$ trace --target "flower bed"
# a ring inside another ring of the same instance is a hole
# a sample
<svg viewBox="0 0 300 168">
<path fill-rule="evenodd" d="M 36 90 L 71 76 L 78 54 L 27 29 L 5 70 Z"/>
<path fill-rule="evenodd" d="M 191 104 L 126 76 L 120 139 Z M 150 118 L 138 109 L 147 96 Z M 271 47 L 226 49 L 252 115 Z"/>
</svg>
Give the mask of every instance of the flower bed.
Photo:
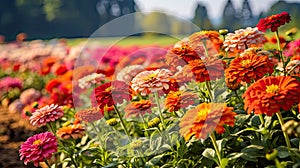
<svg viewBox="0 0 300 168">
<path fill-rule="evenodd" d="M 287 32 L 287 38 L 281 41 L 279 27 L 290 22 L 290 15 L 285 12 L 262 19 L 256 27 L 241 29 L 229 34 L 226 30 L 197 32 L 177 43 L 172 47 L 150 47 L 145 49 L 137 47 L 122 48 L 118 47 L 107 48 L 69 47 L 61 42 L 54 45 L 41 42 L 34 42 L 20 46 L 1 46 L 7 49 L 0 53 L 1 63 L 1 74 L 0 87 L 4 88 L 1 94 L 3 104 L 9 104 L 9 110 L 20 112 L 25 120 L 29 120 L 32 125 L 48 130 L 32 136 L 20 146 L 20 156 L 25 164 L 64 167 L 220 167 L 298 167 L 300 163 L 300 148 L 299 144 L 300 124 L 299 105 L 300 101 L 299 58 L 299 46 L 294 31 Z M 277 45 L 271 49 L 265 49 L 273 42 L 264 36 L 268 29 L 274 32 Z M 39 52 L 32 52 L 33 47 L 41 46 Z M 26 53 L 26 57 L 18 59 L 21 53 Z"/>
</svg>

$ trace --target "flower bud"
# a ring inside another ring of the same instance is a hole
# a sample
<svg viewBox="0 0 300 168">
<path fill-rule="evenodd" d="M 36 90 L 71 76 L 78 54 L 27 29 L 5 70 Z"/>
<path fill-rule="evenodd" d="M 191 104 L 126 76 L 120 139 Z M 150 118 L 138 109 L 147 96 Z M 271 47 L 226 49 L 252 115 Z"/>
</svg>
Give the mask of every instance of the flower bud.
<svg viewBox="0 0 300 168">
<path fill-rule="evenodd" d="M 220 29 L 219 31 L 219 35 L 220 33 L 223 37 L 224 36 L 228 34 L 228 29 Z"/>
<path fill-rule="evenodd" d="M 111 126 L 115 126 L 117 123 L 117 122 L 116 118 L 113 118 L 106 120 L 106 123 Z"/>
<path fill-rule="evenodd" d="M 140 149 L 138 148 L 142 147 L 143 143 L 142 140 L 136 140 L 132 142 L 131 143 L 131 147 L 134 149 Z"/>
<path fill-rule="evenodd" d="M 267 160 L 272 161 L 270 160 L 275 160 L 276 159 L 278 155 L 278 151 L 275 149 L 272 150 L 268 152 L 267 152 L 265 156 Z"/>
<path fill-rule="evenodd" d="M 152 128 L 158 126 L 158 125 L 160 122 L 160 118 L 156 117 L 154 118 L 148 122 L 148 128 Z"/>
</svg>

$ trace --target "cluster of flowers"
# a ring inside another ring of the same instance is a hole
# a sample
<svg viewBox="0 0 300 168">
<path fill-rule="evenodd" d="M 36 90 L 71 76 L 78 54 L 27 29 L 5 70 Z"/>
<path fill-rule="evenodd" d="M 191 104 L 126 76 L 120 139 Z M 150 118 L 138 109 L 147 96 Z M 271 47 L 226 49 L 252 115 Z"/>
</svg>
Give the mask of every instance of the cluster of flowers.
<svg viewBox="0 0 300 168">
<path fill-rule="evenodd" d="M 53 133 L 48 132 L 39 134 L 29 138 L 21 147 L 20 152 L 21 159 L 25 159 L 25 164 L 32 161 L 36 167 L 39 162 L 46 162 L 57 150 L 57 141 L 82 138 L 86 132 L 85 123 L 90 123 L 105 118 L 108 124 L 114 126 L 118 121 L 132 146 L 139 146 L 127 124 L 126 119 L 133 118 L 142 118 L 145 130 L 142 136 L 146 137 L 151 128 L 155 127 L 161 131 L 165 131 L 174 123 L 179 122 L 179 133 L 187 143 L 194 138 L 203 141 L 210 136 L 215 149 L 217 157 L 217 164 L 221 167 L 225 167 L 216 139 L 215 133 L 220 135 L 229 130 L 228 126 L 234 127 L 238 108 L 219 101 L 218 87 L 227 87 L 229 93 L 236 93 L 236 97 L 242 100 L 243 110 L 249 114 L 253 113 L 262 116 L 278 116 L 279 123 L 283 126 L 284 122 L 281 113 L 292 109 L 300 103 L 300 81 L 296 79 L 299 77 L 300 59 L 299 44 L 298 40 L 291 42 L 282 49 L 278 28 L 291 20 L 288 13 L 284 12 L 260 20 L 256 27 L 237 30 L 230 34 L 226 30 L 214 31 L 203 31 L 197 32 L 179 42 L 167 51 L 152 52 L 152 57 L 142 57 L 140 53 L 136 53 L 130 57 L 118 58 L 110 62 L 105 58 L 100 60 L 106 65 L 99 69 L 83 66 L 57 74 L 57 78 L 52 80 L 47 84 L 46 89 L 51 95 L 50 105 L 32 111 L 32 115 L 29 119 L 32 125 L 41 126 L 49 124 Z M 72 88 L 78 87 L 81 91 L 88 90 L 92 91 L 90 98 L 92 107 L 79 111 L 75 114 L 71 124 L 62 125 L 60 129 L 54 130 L 51 123 L 63 116 L 66 109 L 71 108 L 74 96 L 68 91 Z M 264 33 L 268 29 L 275 33 L 278 48 L 274 53 L 263 49 L 264 44 L 269 42 Z M 291 146 L 287 132 L 283 131 L 287 147 L 291 149 Z M 75 167 L 78 165 L 72 155 L 69 155 Z M 218 85 L 218 81 L 224 80 L 226 85 Z M 98 60 L 98 56 L 93 55 L 91 60 Z M 149 114 L 154 114 L 149 118 L 144 118 Z M 69 72 L 76 74 L 71 78 Z M 288 129 L 294 134 L 298 131 Z M 76 84 L 71 85 L 72 79 Z M 261 123 L 265 122 L 261 116 Z M 244 93 L 240 97 L 239 92 Z M 90 87 L 96 85 L 95 89 Z M 295 129 L 300 127 L 294 125 Z M 68 105 L 63 107 L 58 105 Z"/>
</svg>

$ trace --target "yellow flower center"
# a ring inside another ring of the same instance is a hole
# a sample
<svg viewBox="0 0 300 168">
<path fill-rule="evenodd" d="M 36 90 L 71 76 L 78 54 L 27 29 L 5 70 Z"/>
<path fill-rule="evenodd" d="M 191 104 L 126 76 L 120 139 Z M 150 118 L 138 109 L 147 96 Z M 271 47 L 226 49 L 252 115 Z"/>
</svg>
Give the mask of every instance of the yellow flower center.
<svg viewBox="0 0 300 168">
<path fill-rule="evenodd" d="M 200 111 L 198 113 L 199 116 L 206 116 L 210 111 L 210 109 L 208 108 L 202 108 L 204 109 L 200 109 Z"/>
<path fill-rule="evenodd" d="M 249 59 L 245 59 L 247 60 L 243 60 L 240 64 L 245 67 L 246 66 L 250 64 L 251 62 L 251 60 Z"/>
<path fill-rule="evenodd" d="M 154 79 L 157 75 L 153 73 L 151 74 L 150 74 L 143 79 L 145 80 L 150 80 Z"/>
<path fill-rule="evenodd" d="M 113 88 L 112 86 L 109 87 L 105 89 L 106 92 L 110 92 Z"/>
<path fill-rule="evenodd" d="M 41 142 L 41 140 L 37 139 L 39 140 L 36 140 L 32 143 L 35 145 L 39 145 Z"/>
<path fill-rule="evenodd" d="M 277 85 L 271 84 L 273 85 L 265 86 L 267 87 L 266 92 L 269 93 L 273 93 L 274 94 L 278 92 L 279 90 L 279 86 Z"/>
</svg>

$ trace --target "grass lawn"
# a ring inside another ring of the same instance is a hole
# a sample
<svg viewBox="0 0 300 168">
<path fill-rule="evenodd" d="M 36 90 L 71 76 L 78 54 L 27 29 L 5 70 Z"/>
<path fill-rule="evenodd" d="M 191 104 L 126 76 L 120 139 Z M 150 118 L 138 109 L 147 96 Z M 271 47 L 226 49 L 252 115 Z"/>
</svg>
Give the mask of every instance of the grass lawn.
<svg viewBox="0 0 300 168">
<path fill-rule="evenodd" d="M 182 37 L 176 38 L 177 37 L 163 36 L 132 36 L 134 37 L 129 37 L 123 38 L 119 37 L 103 38 L 84 38 L 68 39 L 68 45 L 73 46 L 86 42 L 89 44 L 98 44 L 104 46 L 116 45 L 124 47 L 131 46 L 139 46 L 152 45 L 167 46 L 174 45 L 174 44 L 182 39 Z"/>
</svg>

